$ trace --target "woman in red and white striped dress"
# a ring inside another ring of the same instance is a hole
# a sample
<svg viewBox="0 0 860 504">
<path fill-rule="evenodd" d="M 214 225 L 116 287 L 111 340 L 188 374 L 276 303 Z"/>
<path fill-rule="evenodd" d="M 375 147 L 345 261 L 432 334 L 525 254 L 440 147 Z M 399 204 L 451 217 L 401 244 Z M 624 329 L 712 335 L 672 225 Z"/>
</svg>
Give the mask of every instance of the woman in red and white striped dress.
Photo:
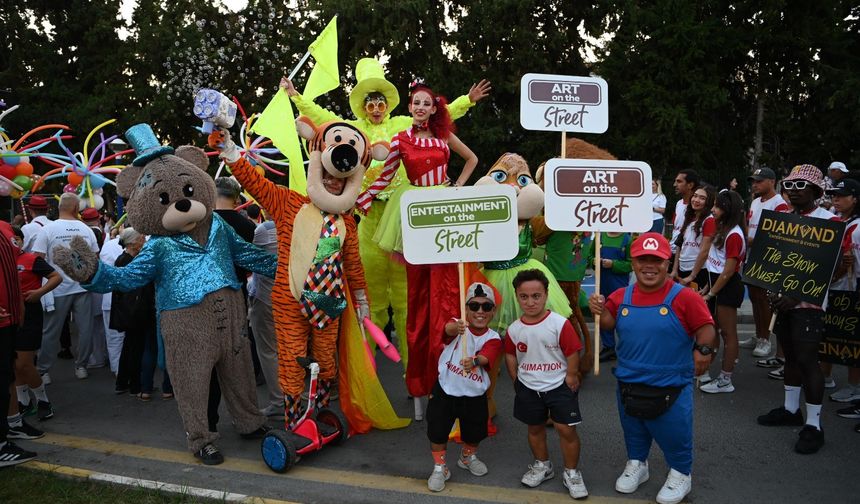
<svg viewBox="0 0 860 504">
<path fill-rule="evenodd" d="M 409 183 L 401 185 L 391 196 L 379 224 L 374 239 L 382 249 L 394 253 L 402 253 L 402 235 L 400 217 L 400 200 L 404 191 L 452 185 L 461 186 L 467 182 L 477 163 L 477 156 L 453 133 L 454 127 L 449 115 L 445 98 L 435 93 L 422 81 L 415 80 L 410 86 L 408 107 L 413 119 L 412 127 L 397 134 L 390 143 L 391 150 L 380 176 L 358 198 L 356 205 L 359 210 L 366 211 L 375 195 L 387 187 L 403 163 Z M 435 381 L 438 356 L 443 346 L 441 339 L 445 323 L 452 317 L 458 317 L 457 270 L 453 265 L 407 265 L 407 338 L 409 357 L 406 380 L 408 391 L 416 400 L 416 419 L 423 419 L 423 407 L 419 398 L 429 394 Z M 464 159 L 465 165 L 457 180 L 452 182 L 448 175 L 448 161 L 452 150 Z"/>
</svg>

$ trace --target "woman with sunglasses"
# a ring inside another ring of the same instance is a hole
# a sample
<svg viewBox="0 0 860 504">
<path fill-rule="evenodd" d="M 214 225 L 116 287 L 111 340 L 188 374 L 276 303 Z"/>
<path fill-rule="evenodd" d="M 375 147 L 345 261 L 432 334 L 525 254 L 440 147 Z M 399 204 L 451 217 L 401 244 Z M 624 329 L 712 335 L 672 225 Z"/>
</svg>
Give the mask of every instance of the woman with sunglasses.
<svg viewBox="0 0 860 504">
<path fill-rule="evenodd" d="M 388 187 L 403 162 L 408 181 L 393 191 L 373 238 L 381 249 L 402 258 L 402 233 L 400 217 L 400 200 L 405 191 L 451 185 L 461 186 L 466 183 L 477 165 L 477 157 L 455 134 L 445 98 L 437 94 L 420 79 L 410 83 L 408 107 L 413 119 L 411 127 L 395 135 L 390 142 L 390 152 L 382 172 L 357 199 L 356 206 L 359 211 L 367 213 L 374 198 Z M 451 264 L 413 265 L 406 263 L 406 270 L 408 307 L 406 329 L 409 358 L 406 374 L 407 389 L 415 401 L 415 420 L 424 419 L 422 398 L 431 392 L 437 374 L 435 358 L 442 347 L 441 337 L 445 323 L 460 310 L 457 304 L 458 276 L 456 267 Z M 459 177 L 452 183 L 448 177 L 448 163 L 452 150 L 466 161 Z"/>
<path fill-rule="evenodd" d="M 371 142 L 388 141 L 399 132 L 409 128 L 413 120 L 411 115 L 390 115 L 401 101 L 396 87 L 386 79 L 382 64 L 374 58 L 365 58 L 358 61 L 355 70 L 357 82 L 349 95 L 349 104 L 355 119 L 345 120 L 338 115 L 317 105 L 312 99 L 302 96 L 289 79 L 283 78 L 280 85 L 288 94 L 300 113 L 318 124 L 334 120 L 345 121 L 365 133 Z M 404 366 L 408 366 L 408 355 L 406 341 L 406 274 L 402 263 L 390 260 L 390 256 L 373 241 L 381 217 L 385 210 L 387 202 L 397 187 L 407 182 L 403 169 L 399 170 L 387 188 L 374 196 L 367 214 L 361 220 L 358 227 L 360 258 L 365 271 L 375 273 L 367 278 L 369 296 L 373 301 L 371 319 L 378 326 L 385 327 L 389 321 L 388 306 L 392 306 L 395 331 L 399 341 L 398 345 Z M 461 96 L 448 105 L 448 109 L 452 120 L 458 119 L 466 114 L 471 107 L 488 95 L 491 89 L 489 81 L 483 80 L 471 87 L 468 94 Z M 363 190 L 379 176 L 383 168 L 383 162 L 373 161 L 366 171 Z"/>
<path fill-rule="evenodd" d="M 673 266 L 672 277 L 685 286 L 694 286 L 697 290 L 708 283 L 707 271 L 704 267 L 716 229 L 716 222 L 711 213 L 715 201 L 716 191 L 712 186 L 704 185 L 695 190 L 687 207 L 682 227 L 674 245 L 678 251 L 677 258 Z"/>
<path fill-rule="evenodd" d="M 723 358 L 721 372 L 718 378 L 702 385 L 699 389 L 707 393 L 729 393 L 735 391 L 731 378 L 738 354 L 737 311 L 744 299 L 744 290 L 739 273 L 746 251 L 746 230 L 744 202 L 738 193 L 728 190 L 717 194 L 712 212 L 716 221 L 716 231 L 708 253 L 707 266 L 710 281 L 699 291 L 712 310 L 716 309 L 716 322 L 724 344 Z"/>
</svg>

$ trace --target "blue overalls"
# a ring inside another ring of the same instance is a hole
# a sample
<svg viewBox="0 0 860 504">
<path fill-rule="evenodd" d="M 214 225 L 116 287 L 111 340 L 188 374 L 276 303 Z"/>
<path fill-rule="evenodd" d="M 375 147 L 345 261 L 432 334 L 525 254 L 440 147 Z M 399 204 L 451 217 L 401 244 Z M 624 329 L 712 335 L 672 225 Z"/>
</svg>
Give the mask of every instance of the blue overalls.
<svg viewBox="0 0 860 504">
<path fill-rule="evenodd" d="M 680 386 L 684 387 L 676 401 L 668 411 L 652 421 L 629 416 L 625 413 L 620 397 L 620 388 L 617 392 L 618 408 L 629 460 L 647 461 L 653 439 L 662 450 L 669 466 L 686 475 L 691 474 L 693 422 L 692 382 L 694 375 L 692 352 L 694 342 L 673 311 L 671 305 L 674 299 L 684 287 L 674 282 L 662 304 L 653 306 L 632 306 L 633 285 L 627 287 L 616 318 L 616 328 L 619 338 L 617 346 L 617 367 L 612 371 L 619 382 L 638 383 L 661 387 L 670 386 Z"/>
<path fill-rule="evenodd" d="M 601 264 L 601 277 L 600 294 L 607 298 L 611 294 L 617 290 L 625 287 L 629 285 L 629 273 L 625 273 L 621 274 L 613 272 L 611 268 L 604 268 Z M 622 236 L 621 246 L 617 247 L 601 246 L 600 250 L 602 259 L 609 259 L 614 261 L 627 259 L 626 250 L 630 240 L 630 235 L 626 233 Z M 600 330 L 601 342 L 601 349 L 615 348 L 616 344 L 615 337 L 615 331 L 611 330 Z"/>
</svg>

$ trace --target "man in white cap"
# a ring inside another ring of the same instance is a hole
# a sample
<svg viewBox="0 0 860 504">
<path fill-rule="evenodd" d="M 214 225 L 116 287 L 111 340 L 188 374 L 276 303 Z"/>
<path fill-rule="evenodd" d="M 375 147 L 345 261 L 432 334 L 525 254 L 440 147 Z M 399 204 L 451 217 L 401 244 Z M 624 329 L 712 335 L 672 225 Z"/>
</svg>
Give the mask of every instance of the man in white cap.
<svg viewBox="0 0 860 504">
<path fill-rule="evenodd" d="M 405 169 L 401 166 L 390 185 L 374 197 L 371 207 L 366 216 L 362 218 L 358 228 L 360 258 L 365 271 L 375 272 L 367 278 L 369 295 L 374 300 L 371 320 L 380 327 L 387 325 L 389 304 L 393 310 L 393 319 L 403 363 L 405 369 L 408 360 L 406 340 L 406 278 L 405 267 L 402 263 L 390 260 L 390 254 L 379 248 L 373 238 L 389 197 L 405 178 Z M 392 116 L 391 111 L 398 105 L 400 100 L 396 87 L 386 79 L 382 65 L 376 58 L 362 58 L 356 65 L 355 73 L 357 82 L 349 96 L 350 107 L 356 119 L 346 121 L 366 134 L 371 142 L 389 141 L 398 133 L 410 127 L 413 120 L 412 115 Z M 344 121 L 340 116 L 319 106 L 299 93 L 289 79 L 283 78 L 280 85 L 290 96 L 300 113 L 318 124 L 335 120 Z M 471 87 L 469 93 L 458 98 L 447 106 L 453 121 L 460 118 L 476 103 L 487 96 L 491 88 L 488 80 L 483 80 Z M 382 161 L 373 161 L 364 176 L 363 190 L 378 178 L 384 165 Z"/>
</svg>

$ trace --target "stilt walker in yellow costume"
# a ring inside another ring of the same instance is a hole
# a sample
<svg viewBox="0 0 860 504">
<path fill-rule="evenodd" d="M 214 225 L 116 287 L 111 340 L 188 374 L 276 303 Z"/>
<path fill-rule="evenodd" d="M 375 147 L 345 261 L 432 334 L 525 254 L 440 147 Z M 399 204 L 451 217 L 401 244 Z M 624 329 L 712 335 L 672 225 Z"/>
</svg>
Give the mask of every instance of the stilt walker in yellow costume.
<svg viewBox="0 0 860 504">
<path fill-rule="evenodd" d="M 383 328 L 388 321 L 388 305 L 392 306 L 398 346 L 405 370 L 408 357 L 406 338 L 407 294 L 405 265 L 401 262 L 393 261 L 389 253 L 381 249 L 373 239 L 388 199 L 394 191 L 405 179 L 405 169 L 401 165 L 394 179 L 385 190 L 376 195 L 366 216 L 362 218 L 358 227 L 359 249 L 362 264 L 366 272 L 369 297 L 373 300 L 371 318 L 374 323 Z M 358 61 L 355 72 L 358 81 L 349 96 L 350 108 L 357 119 L 344 121 L 365 133 L 371 142 L 389 141 L 398 133 L 409 128 L 412 124 L 413 118 L 409 115 L 391 117 L 390 113 L 400 102 L 396 87 L 385 79 L 384 70 L 377 59 L 365 58 Z M 282 79 L 281 85 L 288 93 L 301 114 L 318 124 L 330 121 L 343 121 L 343 119 L 302 96 L 288 79 Z M 469 93 L 458 98 L 447 107 L 453 120 L 463 116 L 476 102 L 487 96 L 490 90 L 489 81 L 483 80 L 471 87 Z M 365 174 L 362 192 L 381 174 L 383 162 L 374 161 Z"/>
</svg>

